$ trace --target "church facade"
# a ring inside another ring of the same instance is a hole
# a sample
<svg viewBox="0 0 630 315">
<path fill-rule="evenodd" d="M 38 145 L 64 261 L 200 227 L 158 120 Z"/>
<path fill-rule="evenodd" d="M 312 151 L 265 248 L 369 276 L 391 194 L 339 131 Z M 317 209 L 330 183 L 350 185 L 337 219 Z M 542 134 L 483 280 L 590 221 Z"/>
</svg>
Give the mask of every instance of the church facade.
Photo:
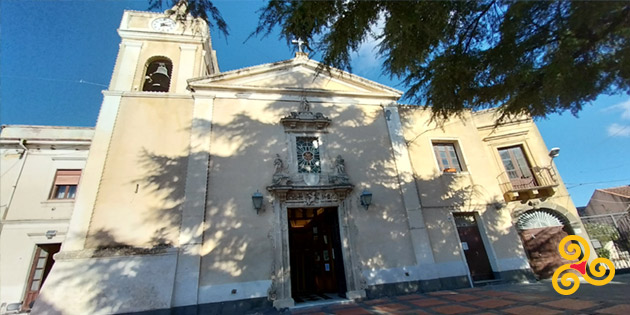
<svg viewBox="0 0 630 315">
<path fill-rule="evenodd" d="M 439 126 L 430 122 L 430 112 L 421 107 L 397 104 L 402 92 L 336 69 L 322 70 L 319 63 L 300 52 L 288 60 L 220 73 L 206 24 L 197 19 L 173 20 L 166 14 L 126 11 L 118 31 L 122 39 L 110 86 L 106 89 L 64 243 L 32 309 L 35 314 L 103 314 L 151 311 L 200 312 L 241 312 L 266 307 L 287 308 L 310 300 L 362 299 L 394 294 L 467 287 L 490 281 L 523 281 L 546 276 L 561 262 L 552 256 L 562 235 L 575 234 L 587 238 L 574 206 L 533 121 L 525 116 L 495 127 L 496 113 L 492 110 L 470 113 Z"/>
</svg>

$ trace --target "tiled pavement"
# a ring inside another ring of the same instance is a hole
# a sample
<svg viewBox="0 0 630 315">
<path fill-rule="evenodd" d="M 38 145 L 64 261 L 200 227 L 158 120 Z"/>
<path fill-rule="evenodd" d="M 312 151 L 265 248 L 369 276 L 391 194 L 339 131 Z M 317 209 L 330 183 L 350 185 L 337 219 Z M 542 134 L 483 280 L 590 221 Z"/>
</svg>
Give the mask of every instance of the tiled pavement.
<svg viewBox="0 0 630 315">
<path fill-rule="evenodd" d="M 535 315 L 558 314 L 630 314 L 630 275 L 617 275 L 610 284 L 600 287 L 582 284 L 576 293 L 570 296 L 564 296 L 557 293 L 553 290 L 549 281 L 545 281 L 532 284 L 522 284 L 500 285 L 456 290 L 414 294 L 339 304 L 333 304 L 303 308 L 294 308 L 282 313 L 289 314 L 334 314 L 347 315 L 370 314 L 516 314 Z"/>
</svg>

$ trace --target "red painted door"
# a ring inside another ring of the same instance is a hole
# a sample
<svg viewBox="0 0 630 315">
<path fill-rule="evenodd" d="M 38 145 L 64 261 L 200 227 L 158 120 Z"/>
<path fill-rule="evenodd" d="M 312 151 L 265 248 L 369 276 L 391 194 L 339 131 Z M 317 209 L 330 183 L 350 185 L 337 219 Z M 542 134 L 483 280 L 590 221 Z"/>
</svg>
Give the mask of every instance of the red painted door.
<svg viewBox="0 0 630 315">
<path fill-rule="evenodd" d="M 454 214 L 455 221 L 457 226 L 458 233 L 468 266 L 469 270 L 474 281 L 490 280 L 494 278 L 494 274 L 487 255 L 484 244 L 473 213 L 462 213 L 458 214 Z"/>
</svg>

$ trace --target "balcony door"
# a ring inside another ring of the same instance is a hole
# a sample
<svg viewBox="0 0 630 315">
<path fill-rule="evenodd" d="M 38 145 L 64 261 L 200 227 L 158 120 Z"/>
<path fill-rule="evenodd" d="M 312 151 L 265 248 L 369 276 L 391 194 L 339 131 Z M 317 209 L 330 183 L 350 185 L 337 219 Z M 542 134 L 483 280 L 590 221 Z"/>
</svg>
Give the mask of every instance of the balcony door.
<svg viewBox="0 0 630 315">
<path fill-rule="evenodd" d="M 517 190 L 529 188 L 538 186 L 538 183 L 532 173 L 531 168 L 526 158 L 521 146 L 515 146 L 506 148 L 499 149 L 499 153 L 507 174 L 514 189 Z"/>
<path fill-rule="evenodd" d="M 41 286 L 42 286 L 54 263 L 53 255 L 60 251 L 61 244 L 41 244 L 36 246 L 36 250 L 31 265 L 22 308 L 24 310 L 29 310 L 32 306 L 39 293 Z"/>
</svg>

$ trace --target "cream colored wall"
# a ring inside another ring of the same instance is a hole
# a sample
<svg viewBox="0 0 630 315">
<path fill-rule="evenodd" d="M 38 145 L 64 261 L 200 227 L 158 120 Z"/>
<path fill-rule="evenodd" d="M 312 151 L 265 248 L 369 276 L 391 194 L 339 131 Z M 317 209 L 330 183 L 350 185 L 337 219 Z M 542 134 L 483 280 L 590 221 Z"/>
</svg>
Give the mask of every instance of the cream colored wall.
<svg viewBox="0 0 630 315">
<path fill-rule="evenodd" d="M 184 196 L 184 186 L 189 147 L 192 112 L 192 98 L 123 97 L 106 159 L 89 230 L 86 247 L 90 248 L 102 246 L 128 245 L 141 247 L 167 243 L 175 246 L 178 242 L 181 206 Z"/>
<path fill-rule="evenodd" d="M 371 270 L 387 269 L 415 265 L 415 258 L 411 242 L 406 212 L 401 198 L 397 172 L 383 110 L 380 106 L 361 105 L 361 100 L 357 100 L 358 105 L 337 104 L 329 109 L 320 110 L 332 119 L 327 157 L 332 161 L 339 153 L 343 156 L 350 179 L 355 186 L 352 195 L 348 197 L 351 202 L 350 218 L 356 228 L 356 239 L 360 261 L 364 269 Z M 367 211 L 360 205 L 359 196 L 365 187 L 373 194 L 372 204 Z"/>
<path fill-rule="evenodd" d="M 430 123 L 430 111 L 409 107 L 402 111 L 405 137 L 409 143 L 409 150 L 416 177 L 423 210 L 432 242 L 436 262 L 442 262 L 462 260 L 457 232 L 450 212 L 475 211 L 479 214 L 479 224 L 485 236 L 488 254 L 495 272 L 509 267 L 501 265 L 500 260 L 524 256 L 520 242 L 512 223 L 511 212 L 505 208 L 498 210 L 496 206 L 500 207 L 504 202 L 497 177 L 503 170 L 498 157 L 488 146 L 478 132 L 478 121 L 469 113 L 465 113 L 461 119 L 451 119 L 439 127 L 434 123 Z M 464 172 L 454 174 L 443 174 L 439 169 L 433 149 L 433 142 L 455 142 Z"/>
<path fill-rule="evenodd" d="M 280 154 L 286 164 L 288 141 L 283 128 L 279 123 L 280 119 L 298 108 L 298 102 L 236 99 L 218 99 L 214 101 L 211 147 L 210 175 L 200 285 L 204 286 L 238 282 L 247 282 L 270 279 L 272 264 L 272 242 L 269 238 L 275 217 L 270 203 L 271 197 L 265 190 L 270 185 L 274 169 L 273 162 L 276 153 Z M 355 188 L 349 199 L 351 220 L 353 224 L 350 228 L 356 240 L 362 265 L 368 269 L 383 269 L 413 265 L 413 256 L 404 209 L 402 205 L 396 180 L 396 173 L 381 107 L 311 102 L 311 111 L 322 113 L 333 120 L 327 135 L 320 135 L 326 149 L 321 158 L 329 167 L 322 172 L 331 172 L 333 159 L 340 153 L 346 161 L 346 169 Z M 373 204 L 367 212 L 359 204 L 359 194 L 363 188 L 369 188 L 374 195 Z M 258 190 L 265 195 L 265 211 L 257 215 L 252 206 L 251 195 Z"/>
<path fill-rule="evenodd" d="M 24 160 L 20 158 L 22 149 L 15 148 L 17 149 L 4 149 L 0 150 L 0 174 L 3 174 L 0 177 L 0 221 L 4 218 L 9 205 L 10 200 L 19 174 Z"/>
<path fill-rule="evenodd" d="M 210 165 L 204 237 L 204 242 L 201 252 L 202 259 L 199 286 L 270 279 L 272 255 L 271 242 L 268 237 L 273 217 L 265 187 L 269 185 L 273 170 L 273 160 L 276 153 L 282 154 L 286 145 L 284 137 L 278 137 L 282 132 L 282 128 L 278 123 L 280 111 L 272 109 L 267 103 L 233 99 L 215 99 L 214 105 L 210 151 Z M 251 195 L 257 190 L 266 195 L 266 209 L 258 216 L 252 205 Z"/>
<path fill-rule="evenodd" d="M 77 153 L 73 150 L 67 150 L 43 151 L 31 150 L 26 157 L 24 169 L 20 177 L 20 181 L 16 189 L 11 206 L 12 210 L 7 215 L 6 220 L 42 220 L 69 219 L 71 215 L 74 203 L 74 200 L 59 200 L 49 199 L 55 176 L 57 169 L 83 169 L 87 155 L 87 151 Z M 53 160 L 53 157 L 60 158 L 69 156 L 74 158 L 70 160 Z M 75 160 L 75 158 L 80 158 L 80 160 Z"/>
</svg>

